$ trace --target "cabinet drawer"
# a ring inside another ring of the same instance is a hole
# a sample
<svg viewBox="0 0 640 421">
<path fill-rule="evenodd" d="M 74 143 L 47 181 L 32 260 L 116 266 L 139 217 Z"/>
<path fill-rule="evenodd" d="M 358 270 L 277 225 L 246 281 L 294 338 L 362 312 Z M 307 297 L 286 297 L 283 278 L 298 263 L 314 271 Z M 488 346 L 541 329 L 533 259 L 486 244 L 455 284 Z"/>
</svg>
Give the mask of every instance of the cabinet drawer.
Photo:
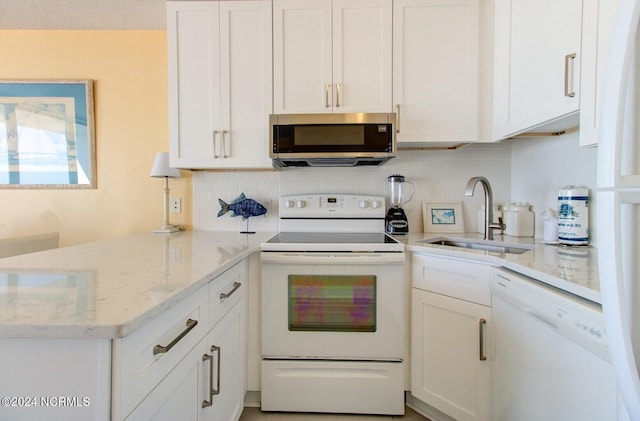
<svg viewBox="0 0 640 421">
<path fill-rule="evenodd" d="M 491 302 L 490 284 L 492 271 L 492 266 L 485 264 L 456 259 L 413 254 L 412 279 L 413 287 L 480 304 L 490 306 Z"/>
<path fill-rule="evenodd" d="M 218 322 L 244 295 L 247 287 L 246 282 L 246 262 L 244 261 L 229 269 L 209 283 L 209 327 L 213 328 Z"/>
<path fill-rule="evenodd" d="M 177 303 L 172 307 L 152 320 L 146 325 L 132 334 L 114 342 L 114 385 L 113 389 L 116 415 L 122 418 L 131 412 L 142 400 L 204 336 L 208 331 L 208 304 L 207 285 Z M 171 349 L 166 350 L 154 349 L 158 345 Z M 188 320 L 197 321 L 197 324 L 188 323 Z"/>
</svg>

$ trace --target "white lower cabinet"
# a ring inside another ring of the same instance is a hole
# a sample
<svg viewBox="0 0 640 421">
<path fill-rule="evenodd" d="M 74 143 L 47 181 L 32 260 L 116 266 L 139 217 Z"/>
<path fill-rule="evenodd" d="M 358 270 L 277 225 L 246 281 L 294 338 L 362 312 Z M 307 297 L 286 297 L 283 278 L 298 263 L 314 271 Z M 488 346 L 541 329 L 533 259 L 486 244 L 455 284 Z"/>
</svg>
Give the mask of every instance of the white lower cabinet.
<svg viewBox="0 0 640 421">
<path fill-rule="evenodd" d="M 203 359 L 210 354 L 211 358 L 209 365 L 209 383 L 205 389 L 211 393 L 205 399 L 211 402 L 211 407 L 204 409 L 204 420 L 238 420 L 242 412 L 246 390 L 246 360 L 245 356 L 246 348 L 246 339 L 244 335 L 246 331 L 243 327 L 246 319 L 244 312 L 244 299 L 243 297 L 211 332 L 209 338 L 210 347 L 207 353 L 202 355 Z"/>
<path fill-rule="evenodd" d="M 202 420 L 237 421 L 242 413 L 247 385 L 247 280 L 248 262 L 245 258 L 191 294 L 173 303 L 167 309 L 127 336 L 115 339 L 103 338 L 0 338 L 0 395 L 3 399 L 0 409 L 0 420 L 46 419 L 51 420 Z"/>
<path fill-rule="evenodd" d="M 411 320 L 411 392 L 414 397 L 458 421 L 481 420 L 490 420 L 490 395 L 489 354 L 491 315 L 489 281 L 490 283 L 491 266 L 460 260 L 414 254 Z"/>
<path fill-rule="evenodd" d="M 131 420 L 165 420 L 169 421 L 181 419 L 188 420 L 238 420 L 243 410 L 245 368 L 243 356 L 244 352 L 244 298 L 241 298 L 224 317 L 153 390 L 126 419 Z"/>
<path fill-rule="evenodd" d="M 87 420 L 106 421 L 110 420 L 110 407 L 109 403 L 111 364 L 110 339 L 44 338 L 1 338 L 0 343 L 0 397 L 2 401 L 0 408 L 0 420 L 7 421 L 40 420 L 54 421 Z"/>
<path fill-rule="evenodd" d="M 246 321 L 247 261 L 245 260 L 232 267 L 131 334 L 113 342 L 112 419 L 141 420 L 238 420 L 242 411 L 246 389 Z M 165 348 L 158 351 L 158 344 Z"/>
</svg>

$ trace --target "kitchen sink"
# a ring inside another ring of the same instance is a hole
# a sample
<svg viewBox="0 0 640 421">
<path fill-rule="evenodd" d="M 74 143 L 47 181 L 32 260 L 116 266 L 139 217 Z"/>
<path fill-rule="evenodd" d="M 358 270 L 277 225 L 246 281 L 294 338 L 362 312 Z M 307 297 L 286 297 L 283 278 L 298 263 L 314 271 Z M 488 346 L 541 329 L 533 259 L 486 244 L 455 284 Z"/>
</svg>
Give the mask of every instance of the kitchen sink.
<svg viewBox="0 0 640 421">
<path fill-rule="evenodd" d="M 490 253 L 511 254 L 521 254 L 531 250 L 533 246 L 518 244 L 503 243 L 490 240 L 476 240 L 439 237 L 437 238 L 420 241 L 421 243 L 428 244 L 478 250 L 483 250 Z"/>
</svg>

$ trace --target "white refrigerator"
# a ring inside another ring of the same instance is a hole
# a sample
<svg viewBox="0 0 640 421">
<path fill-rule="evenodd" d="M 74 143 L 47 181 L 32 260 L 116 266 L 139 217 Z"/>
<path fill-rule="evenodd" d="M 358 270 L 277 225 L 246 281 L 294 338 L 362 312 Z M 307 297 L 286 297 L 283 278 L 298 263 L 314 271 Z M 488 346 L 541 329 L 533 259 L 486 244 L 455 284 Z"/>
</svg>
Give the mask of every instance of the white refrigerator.
<svg viewBox="0 0 640 421">
<path fill-rule="evenodd" d="M 640 0 L 620 0 L 610 46 L 603 88 L 602 106 L 600 119 L 596 200 L 596 224 L 598 235 L 599 274 L 605 320 L 612 362 L 615 368 L 618 387 L 630 420 L 640 420 L 640 379 L 638 369 L 640 365 L 640 46 L 638 30 L 638 23 L 640 12 Z"/>
</svg>

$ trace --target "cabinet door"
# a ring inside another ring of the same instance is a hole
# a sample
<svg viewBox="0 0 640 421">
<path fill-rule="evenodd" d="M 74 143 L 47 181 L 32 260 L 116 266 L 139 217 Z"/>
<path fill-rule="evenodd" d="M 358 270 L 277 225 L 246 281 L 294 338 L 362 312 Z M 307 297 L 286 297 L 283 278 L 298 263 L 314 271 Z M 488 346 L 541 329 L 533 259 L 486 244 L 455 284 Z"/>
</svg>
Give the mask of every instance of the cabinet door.
<svg viewBox="0 0 640 421">
<path fill-rule="evenodd" d="M 2 400 L 0 407 L 0 420 L 39 420 L 56 421 L 79 420 L 106 421 L 110 420 L 111 371 L 111 340 L 98 338 L 18 338 L 2 337 L 0 341 L 0 392 Z M 3 298 L 3 306 L 11 305 L 7 299 Z"/>
<path fill-rule="evenodd" d="M 496 134 L 502 138 L 569 115 L 579 110 L 580 92 L 581 33 L 582 17 L 582 0 L 541 0 L 537 1 L 521 0 L 497 0 L 495 6 L 495 106 L 494 110 Z"/>
<path fill-rule="evenodd" d="M 490 390 L 488 361 L 482 359 L 483 347 L 490 342 L 484 333 L 490 324 L 491 309 L 488 307 L 412 288 L 412 302 L 411 391 L 414 396 L 459 421 L 472 420 L 489 420 L 490 412 Z"/>
<path fill-rule="evenodd" d="M 332 31 L 332 0 L 274 0 L 273 4 L 274 108 L 274 113 L 332 113 L 333 100 L 332 61 L 331 53 Z"/>
<path fill-rule="evenodd" d="M 209 354 L 213 355 L 213 388 L 218 390 L 218 394 L 212 395 L 212 406 L 204 409 L 204 419 L 211 420 L 238 420 L 244 407 L 244 396 L 246 392 L 246 336 L 244 304 L 245 298 L 242 298 L 225 316 L 210 333 L 208 339 L 211 346 Z"/>
<path fill-rule="evenodd" d="M 618 0 L 584 0 L 581 74 L 580 125 L 580 146 L 594 146 L 598 144 L 598 136 L 600 113 L 600 106 L 602 99 L 602 88 L 611 37 Z"/>
<path fill-rule="evenodd" d="M 220 75 L 221 79 L 220 110 L 220 154 L 213 164 L 214 168 L 271 168 L 272 164 L 269 155 L 268 117 L 272 112 L 272 29 L 271 3 L 264 1 L 221 1 L 220 6 Z"/>
<path fill-rule="evenodd" d="M 202 405 L 203 400 L 208 398 L 206 387 L 209 376 L 208 369 L 202 358 L 208 351 L 208 343 L 207 338 L 203 338 L 150 393 L 135 409 L 126 419 L 127 421 L 146 420 L 172 421 L 177 420 L 194 420 L 201 419 L 204 412 Z"/>
<path fill-rule="evenodd" d="M 479 0 L 395 0 L 394 5 L 393 45 L 393 88 L 394 102 L 398 115 L 397 136 L 398 142 L 472 142 L 478 140 L 479 21 Z"/>
<path fill-rule="evenodd" d="M 220 134 L 215 132 L 221 127 L 220 114 L 219 38 L 218 21 L 218 2 L 194 1 L 167 2 L 167 26 L 168 48 L 170 162 L 172 166 L 182 168 L 203 168 L 211 165 L 221 151 L 214 146 Z"/>
<path fill-rule="evenodd" d="M 272 110 L 272 92 L 271 3 L 262 1 L 183 1 L 167 3 L 168 24 L 170 131 L 170 161 L 172 166 L 189 169 L 198 168 L 224 169 L 229 168 L 272 168 L 268 153 L 268 117 Z"/>
<path fill-rule="evenodd" d="M 392 2 L 388 0 L 334 0 L 333 5 L 333 112 L 391 112 L 392 104 Z"/>
<path fill-rule="evenodd" d="M 243 410 L 246 387 L 246 334 L 244 297 L 232 307 L 229 312 L 173 369 L 145 398 L 126 419 L 130 421 L 137 420 L 227 420 L 231 421 L 238 420 Z"/>
</svg>

